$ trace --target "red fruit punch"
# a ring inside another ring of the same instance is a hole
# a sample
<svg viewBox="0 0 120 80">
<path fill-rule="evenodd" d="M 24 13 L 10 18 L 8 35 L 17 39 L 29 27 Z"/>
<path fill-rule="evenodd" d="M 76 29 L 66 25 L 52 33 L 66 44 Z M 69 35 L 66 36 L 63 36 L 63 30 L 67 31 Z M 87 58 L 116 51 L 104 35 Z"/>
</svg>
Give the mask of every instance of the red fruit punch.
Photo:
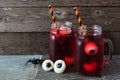
<svg viewBox="0 0 120 80">
<path fill-rule="evenodd" d="M 51 29 L 50 33 L 51 31 L 49 38 L 49 48 L 50 54 L 49 52 L 49 57 L 52 61 L 56 61 L 56 60 L 60 59 L 64 60 L 67 66 L 73 64 L 74 62 L 74 58 L 75 44 L 75 36 L 73 32 L 72 34 L 72 30 L 68 28 L 68 29 L 65 28 L 61 29 L 59 28 L 58 30 L 54 29 Z"/>
</svg>

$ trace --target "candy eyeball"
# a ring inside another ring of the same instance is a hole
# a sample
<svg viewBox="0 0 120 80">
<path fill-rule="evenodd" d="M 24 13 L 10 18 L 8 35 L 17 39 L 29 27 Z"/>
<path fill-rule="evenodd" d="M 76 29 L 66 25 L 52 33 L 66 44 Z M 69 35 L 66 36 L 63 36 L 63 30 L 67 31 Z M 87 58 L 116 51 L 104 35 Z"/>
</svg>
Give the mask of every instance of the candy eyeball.
<svg viewBox="0 0 120 80">
<path fill-rule="evenodd" d="M 87 42 L 84 48 L 85 53 L 88 55 L 94 55 L 98 53 L 98 49 L 97 45 L 93 42 Z"/>
<path fill-rule="evenodd" d="M 54 64 L 54 71 L 57 73 L 63 73 L 65 71 L 66 67 L 66 65 L 64 61 L 62 60 L 57 60 Z"/>
<path fill-rule="evenodd" d="M 53 64 L 52 60 L 45 60 L 44 62 L 43 60 L 42 66 L 43 70 L 48 71 L 52 70 L 53 68 Z"/>
</svg>

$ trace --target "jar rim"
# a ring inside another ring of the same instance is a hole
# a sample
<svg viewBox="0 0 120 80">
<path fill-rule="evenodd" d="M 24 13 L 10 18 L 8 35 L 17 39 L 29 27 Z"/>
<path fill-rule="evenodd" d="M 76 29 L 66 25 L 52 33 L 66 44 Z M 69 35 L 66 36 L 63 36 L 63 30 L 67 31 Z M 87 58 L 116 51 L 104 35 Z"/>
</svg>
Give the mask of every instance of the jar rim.
<svg viewBox="0 0 120 80">
<path fill-rule="evenodd" d="M 84 32 L 84 35 L 92 35 L 96 36 L 97 35 L 101 35 L 102 33 L 102 27 L 99 25 L 94 25 L 90 26 L 84 25 L 84 27 L 81 31 L 80 27 L 78 31 L 80 33 L 78 34 L 83 34 Z"/>
<path fill-rule="evenodd" d="M 68 21 L 62 22 L 63 21 L 58 21 L 56 24 L 56 25 L 53 23 L 51 23 L 51 28 L 54 28 L 59 27 L 59 29 L 62 25 L 63 26 L 71 28 L 72 26 L 72 22 Z"/>
<path fill-rule="evenodd" d="M 86 28 L 97 29 L 99 29 L 97 28 L 101 29 L 103 28 L 99 25 L 95 25 L 97 24 L 90 26 L 84 25 L 85 30 Z"/>
</svg>

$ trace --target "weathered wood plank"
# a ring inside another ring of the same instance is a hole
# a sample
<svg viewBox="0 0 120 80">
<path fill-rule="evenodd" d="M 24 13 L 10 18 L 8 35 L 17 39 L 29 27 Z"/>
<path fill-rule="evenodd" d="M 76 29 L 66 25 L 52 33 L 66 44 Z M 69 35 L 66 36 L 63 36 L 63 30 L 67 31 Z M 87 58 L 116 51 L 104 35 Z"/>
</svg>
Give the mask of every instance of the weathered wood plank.
<svg viewBox="0 0 120 80">
<path fill-rule="evenodd" d="M 43 56 L 41 55 L 33 55 L 35 56 L 31 55 L 25 55 L 27 56 L 24 55 L 20 56 L 22 55 L 4 56 L 0 55 L 0 80 L 5 80 L 9 79 L 10 80 L 35 80 L 36 73 L 38 72 L 38 67 L 35 67 L 35 69 L 33 64 L 26 65 L 25 67 L 25 64 L 27 60 L 33 58 L 31 59 L 35 58 L 39 58 Z"/>
<path fill-rule="evenodd" d="M 120 0 L 89 0 L 89 4 L 95 6 L 120 6 Z"/>
<path fill-rule="evenodd" d="M 48 34 L 46 33 L 0 33 L 0 54 L 47 54 L 48 52 Z"/>
<path fill-rule="evenodd" d="M 25 54 L 48 54 L 49 50 L 48 43 L 49 40 L 48 39 L 49 36 L 48 33 L 0 33 L 0 55 L 4 55 L 8 54 L 11 55 L 16 54 L 14 55 Z M 120 54 L 120 32 L 104 32 L 104 36 L 105 38 L 109 38 L 113 41 L 114 47 L 114 54 Z"/>
<path fill-rule="evenodd" d="M 42 69 L 42 67 L 39 67 L 38 72 L 36 78 L 36 80 L 119 80 L 120 78 L 120 67 L 119 69 L 120 65 L 119 62 L 120 64 L 120 55 L 114 55 L 110 64 L 107 65 L 103 68 L 101 76 L 98 77 L 92 76 L 93 77 L 89 76 L 81 75 L 76 71 L 74 66 L 67 67 L 64 73 L 62 74 L 57 74 L 53 71 L 51 71 L 47 72 Z"/>
<path fill-rule="evenodd" d="M 116 54 L 120 54 L 120 32 L 103 32 L 103 33 L 104 38 L 108 39 L 107 38 L 111 40 L 113 44 L 113 55 Z M 106 54 L 106 53 L 105 52 L 105 54 Z M 108 53 L 107 52 L 107 54 L 108 54 Z"/>
<path fill-rule="evenodd" d="M 43 6 L 42 7 L 44 6 L 45 7 L 49 5 L 50 4 L 54 6 L 120 6 L 120 0 L 0 0 L 0 7 L 37 7 L 35 6 L 39 7 Z"/>
<path fill-rule="evenodd" d="M 0 8 L 0 32 L 49 32 L 49 27 L 52 20 L 51 19 L 48 8 Z M 85 24 L 98 24 L 102 26 L 104 31 L 120 31 L 120 24 L 119 26 L 120 20 L 120 11 L 119 7 L 86 7 L 79 7 L 80 16 L 82 17 L 84 25 Z M 74 27 L 75 26 L 79 26 L 78 25 L 75 14 L 74 13 L 73 7 L 55 7 L 54 9 L 54 13 L 58 21 L 69 21 L 73 22 Z"/>
</svg>

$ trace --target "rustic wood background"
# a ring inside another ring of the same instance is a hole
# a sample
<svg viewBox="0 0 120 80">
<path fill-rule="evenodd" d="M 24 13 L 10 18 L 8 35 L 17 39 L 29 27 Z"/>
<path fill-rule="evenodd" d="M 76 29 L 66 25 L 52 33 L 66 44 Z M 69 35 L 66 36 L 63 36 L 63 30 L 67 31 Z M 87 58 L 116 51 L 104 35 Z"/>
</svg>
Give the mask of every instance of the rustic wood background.
<svg viewBox="0 0 120 80">
<path fill-rule="evenodd" d="M 16 54 L 48 54 L 48 36 L 51 22 L 51 18 L 49 13 L 48 6 L 50 3 L 53 7 L 54 13 L 58 21 L 69 21 L 73 22 L 73 24 L 76 28 L 78 25 L 78 24 L 76 20 L 76 16 L 74 15 L 74 11 L 73 9 L 76 5 L 79 9 L 79 13 L 83 20 L 83 23 L 88 25 L 93 24 L 97 24 L 101 25 L 103 29 L 103 33 L 105 38 L 109 38 L 113 41 L 114 47 L 114 54 L 120 54 L 120 7 L 120 0 L 0 0 L 0 53 L 1 55 Z"/>
</svg>

